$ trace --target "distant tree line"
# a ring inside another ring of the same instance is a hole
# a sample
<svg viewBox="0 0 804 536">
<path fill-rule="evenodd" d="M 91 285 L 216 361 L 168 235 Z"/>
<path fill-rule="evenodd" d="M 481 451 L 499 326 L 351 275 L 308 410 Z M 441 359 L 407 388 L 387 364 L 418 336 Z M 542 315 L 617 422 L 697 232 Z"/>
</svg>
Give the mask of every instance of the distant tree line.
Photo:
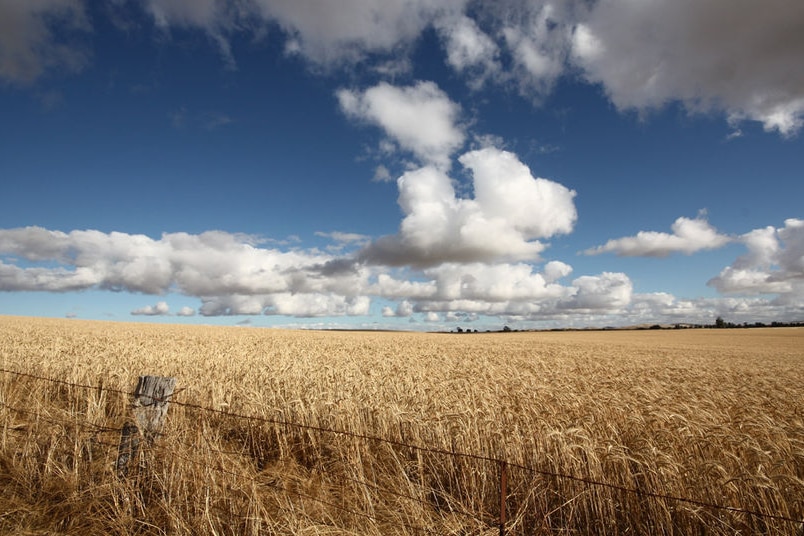
<svg viewBox="0 0 804 536">
<path fill-rule="evenodd" d="M 770 323 L 756 322 L 751 322 L 737 323 L 725 321 L 722 317 L 718 316 L 713 324 L 691 324 L 681 323 L 670 325 L 663 325 L 655 324 L 648 327 L 638 327 L 634 329 L 649 329 L 653 330 L 664 329 L 724 329 L 747 328 L 789 327 L 800 327 L 804 326 L 804 321 L 796 321 L 786 322 L 774 321 Z"/>
<path fill-rule="evenodd" d="M 454 333 L 479 333 L 478 329 L 471 330 L 473 329 L 464 329 L 460 327 L 456 327 Z M 494 331 L 495 330 L 485 330 L 485 333 L 500 332 L 504 332 L 506 333 L 520 330 L 512 330 L 509 326 L 505 325 L 502 329 Z"/>
<path fill-rule="evenodd" d="M 740 324 L 725 321 L 722 317 L 718 316 L 715 321 L 714 325 L 706 326 L 707 327 L 718 329 L 731 328 L 753 328 L 776 327 L 797 327 L 804 326 L 804 321 L 781 322 L 775 321 L 768 324 L 761 322 L 755 322 L 751 323 L 747 322 Z"/>
<path fill-rule="evenodd" d="M 790 327 L 804 327 L 804 321 L 792 321 L 788 322 L 774 321 L 770 323 L 756 322 L 751 323 L 745 322 L 741 324 L 725 321 L 722 317 L 718 316 L 713 324 L 697 324 L 685 323 L 667 324 L 663 325 L 659 324 L 655 324 L 650 326 L 640 326 L 617 328 L 613 327 L 599 328 L 553 328 L 548 331 L 560 331 L 615 330 L 619 329 L 624 330 L 631 329 L 640 330 L 687 329 L 722 329 L 747 328 Z M 502 329 L 496 330 L 485 330 L 485 333 L 501 333 L 518 332 L 521 330 L 514 330 L 506 325 Z M 456 327 L 453 333 L 479 333 L 478 329 L 464 329 L 460 327 Z"/>
</svg>

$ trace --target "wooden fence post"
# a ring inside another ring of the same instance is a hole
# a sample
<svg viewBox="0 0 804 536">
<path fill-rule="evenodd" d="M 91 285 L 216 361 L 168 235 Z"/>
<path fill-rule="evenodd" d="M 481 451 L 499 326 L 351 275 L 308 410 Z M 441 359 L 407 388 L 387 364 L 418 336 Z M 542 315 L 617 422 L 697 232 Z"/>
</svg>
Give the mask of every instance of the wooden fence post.
<svg viewBox="0 0 804 536">
<path fill-rule="evenodd" d="M 151 445 L 159 434 L 168 410 L 169 399 L 175 390 L 176 379 L 171 377 L 149 376 L 140 376 L 134 392 L 134 399 L 131 406 L 133 419 L 125 424 L 122 431 L 116 464 L 116 470 L 119 478 L 124 478 L 128 475 L 129 465 L 132 459 L 136 459 L 141 441 L 145 440 L 147 445 Z"/>
</svg>

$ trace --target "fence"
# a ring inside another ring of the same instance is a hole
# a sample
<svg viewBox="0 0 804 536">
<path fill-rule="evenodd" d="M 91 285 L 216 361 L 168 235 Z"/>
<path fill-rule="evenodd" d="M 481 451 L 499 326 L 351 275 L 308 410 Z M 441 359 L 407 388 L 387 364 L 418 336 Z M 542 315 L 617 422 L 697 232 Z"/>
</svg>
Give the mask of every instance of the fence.
<svg viewBox="0 0 804 536">
<path fill-rule="evenodd" d="M 0 407 L 29 419 L 64 426 L 77 426 L 96 434 L 118 434 L 121 440 L 95 441 L 100 445 L 117 449 L 118 453 L 114 466 L 119 478 L 126 479 L 130 459 L 135 458 L 140 447 L 139 437 L 144 436 L 146 448 L 157 452 L 159 446 L 154 442 L 169 404 L 191 411 L 202 412 L 222 419 L 272 425 L 299 432 L 371 442 L 405 450 L 418 455 L 425 454 L 445 457 L 453 460 L 469 460 L 485 464 L 494 468 L 499 496 L 498 511 L 493 520 L 489 516 L 466 510 L 458 505 L 443 501 L 439 506 L 447 509 L 450 514 L 464 517 L 487 529 L 499 530 L 500 536 L 507 534 L 508 528 L 510 491 L 509 486 L 510 474 L 513 470 L 558 480 L 574 482 L 590 488 L 605 488 L 647 499 L 686 504 L 711 511 L 729 512 L 764 520 L 787 524 L 793 533 L 804 534 L 804 520 L 792 517 L 672 495 L 600 481 L 576 475 L 553 472 L 495 457 L 414 444 L 383 437 L 289 421 L 227 411 L 176 399 L 181 390 L 173 391 L 175 380 L 160 385 L 163 389 L 144 388 L 145 381 L 142 376 L 134 392 L 106 387 L 101 382 L 97 385 L 81 384 L 24 372 L 0 368 L 2 374 L 72 388 L 113 394 L 132 398 L 135 416 L 122 427 L 101 426 L 87 422 L 65 421 L 46 416 L 37 411 L 13 406 L 0 399 Z M 417 496 L 398 490 L 392 490 L 362 479 L 346 478 L 355 484 L 431 508 L 439 499 L 434 492 L 430 497 Z M 294 489 L 280 488 L 289 495 L 320 503 L 324 506 L 355 516 L 377 521 L 373 514 L 328 501 Z M 240 479 L 257 482 L 253 476 L 221 467 L 212 467 L 191 457 L 171 452 L 164 455 L 177 457 L 188 463 Z M 419 533 L 432 533 L 432 529 L 401 522 L 406 529 Z M 239 454 L 219 450 L 212 448 L 220 454 Z M 143 417 L 143 407 L 151 415 Z"/>
</svg>

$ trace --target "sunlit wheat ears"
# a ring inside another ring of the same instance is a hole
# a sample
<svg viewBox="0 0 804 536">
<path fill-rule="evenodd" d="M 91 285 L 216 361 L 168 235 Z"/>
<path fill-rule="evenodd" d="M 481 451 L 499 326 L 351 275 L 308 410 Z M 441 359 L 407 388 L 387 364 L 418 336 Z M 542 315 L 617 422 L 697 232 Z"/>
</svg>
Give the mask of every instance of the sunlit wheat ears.
<svg viewBox="0 0 804 536">
<path fill-rule="evenodd" d="M 715 333 L 615 333 L 470 335 L 324 333 L 91 323 L 3 318 L 0 324 L 0 348 L 5 366 L 103 388 L 87 391 L 0 377 L 0 403 L 32 412 L 24 415 L 0 406 L 4 491 L 0 532 L 21 533 L 43 527 L 53 532 L 88 534 L 158 533 L 157 526 L 177 534 L 421 534 L 496 534 L 499 475 L 496 465 L 281 425 L 285 421 L 503 459 L 541 472 L 511 469 L 507 530 L 512 534 L 743 533 L 790 534 L 790 524 L 592 485 L 550 474 L 567 475 L 617 486 L 795 518 L 801 514 L 804 491 L 804 433 L 801 422 L 803 338 L 769 331 L 755 341 L 744 335 L 738 342 Z M 276 421 L 236 420 L 177 406 L 171 408 L 163 441 L 146 461 L 147 472 L 125 486 L 110 478 L 117 437 L 82 428 L 83 424 L 115 429 L 125 420 L 129 400 L 106 389 L 130 390 L 143 372 L 175 376 L 183 390 L 180 401 Z"/>
</svg>

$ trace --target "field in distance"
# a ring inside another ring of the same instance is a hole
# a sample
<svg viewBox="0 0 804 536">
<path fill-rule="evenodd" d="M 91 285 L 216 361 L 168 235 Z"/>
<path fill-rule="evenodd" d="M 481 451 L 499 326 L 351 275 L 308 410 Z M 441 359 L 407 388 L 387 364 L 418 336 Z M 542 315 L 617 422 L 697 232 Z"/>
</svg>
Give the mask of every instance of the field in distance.
<svg viewBox="0 0 804 536">
<path fill-rule="evenodd" d="M 499 534 L 502 459 L 506 464 L 505 531 L 509 534 L 796 534 L 804 514 L 804 328 L 701 330 L 452 334 L 296 331 L 0 317 L 0 512 L 0 534 Z M 176 377 L 177 389 L 162 436 L 140 454 L 134 474 L 119 479 L 114 469 L 122 425 L 130 418 L 128 394 L 143 373 Z"/>
</svg>

